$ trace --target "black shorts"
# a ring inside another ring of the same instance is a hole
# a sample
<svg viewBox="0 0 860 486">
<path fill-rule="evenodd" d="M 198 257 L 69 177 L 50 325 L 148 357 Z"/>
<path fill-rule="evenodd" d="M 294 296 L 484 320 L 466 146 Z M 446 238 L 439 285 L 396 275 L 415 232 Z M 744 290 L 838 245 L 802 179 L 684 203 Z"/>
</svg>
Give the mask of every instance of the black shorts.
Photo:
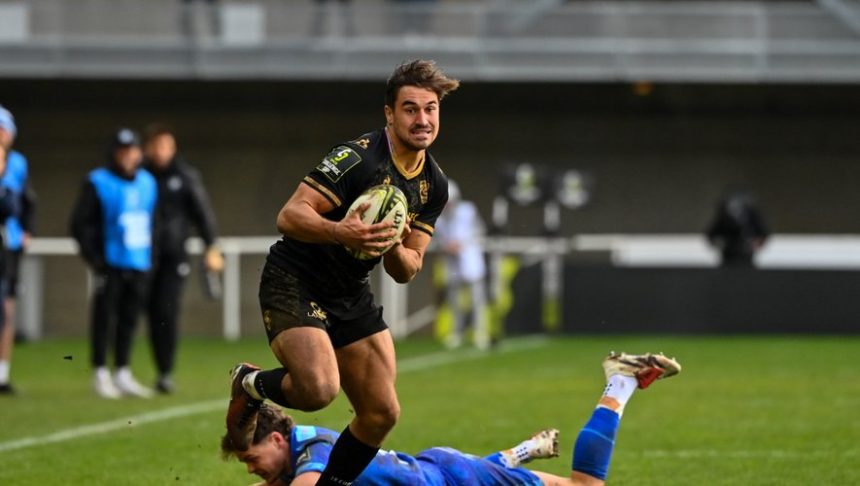
<svg viewBox="0 0 860 486">
<path fill-rule="evenodd" d="M 267 262 L 262 271 L 259 296 L 263 320 L 270 343 L 282 331 L 296 327 L 314 327 L 325 330 L 328 334 L 334 348 L 337 349 L 389 328 L 382 318 L 382 308 L 374 303 L 372 294 L 367 286 L 356 294 L 334 297 L 322 295 L 307 286 L 297 277 L 288 273 L 270 262 Z"/>
<path fill-rule="evenodd" d="M 5 256 L 6 259 L 4 273 L 6 284 L 6 295 L 10 297 L 16 297 L 19 278 L 19 272 L 21 261 L 23 254 L 23 250 L 19 249 L 20 250 L 7 250 Z"/>
</svg>

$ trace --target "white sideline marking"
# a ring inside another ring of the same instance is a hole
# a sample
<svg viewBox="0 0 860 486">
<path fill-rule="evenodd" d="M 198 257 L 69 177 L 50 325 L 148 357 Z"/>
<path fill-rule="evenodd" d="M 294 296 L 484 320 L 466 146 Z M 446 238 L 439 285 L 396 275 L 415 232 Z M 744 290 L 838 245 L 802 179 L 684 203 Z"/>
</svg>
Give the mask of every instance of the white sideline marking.
<svg viewBox="0 0 860 486">
<path fill-rule="evenodd" d="M 110 432 L 124 428 L 155 422 L 213 411 L 223 408 L 227 402 L 223 399 L 218 399 L 170 408 L 100 423 L 66 429 L 46 436 L 28 437 L 11 441 L 0 443 L 0 452 L 26 448 L 33 446 L 55 443 L 74 439 L 85 436 Z"/>
<path fill-rule="evenodd" d="M 99 423 L 74 427 L 43 436 L 33 436 L 0 443 L 0 453 L 13 450 L 67 441 L 91 435 L 108 433 L 125 428 L 177 418 L 185 417 L 224 409 L 227 403 L 227 399 L 217 399 L 169 408 Z M 495 352 L 487 352 L 472 350 L 459 352 L 453 351 L 440 352 L 403 360 L 398 363 L 398 372 L 406 373 L 457 362 L 468 361 L 500 353 L 516 352 L 544 346 L 548 340 L 543 336 L 536 338 L 532 337 L 510 340 L 502 343 Z"/>
</svg>

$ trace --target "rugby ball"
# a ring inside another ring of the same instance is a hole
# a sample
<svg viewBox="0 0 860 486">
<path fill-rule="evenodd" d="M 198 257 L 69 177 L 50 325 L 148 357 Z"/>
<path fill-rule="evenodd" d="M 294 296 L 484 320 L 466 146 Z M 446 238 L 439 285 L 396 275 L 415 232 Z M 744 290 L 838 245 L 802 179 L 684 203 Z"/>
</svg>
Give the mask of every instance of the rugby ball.
<svg viewBox="0 0 860 486">
<path fill-rule="evenodd" d="M 363 214 L 362 221 L 366 224 L 373 224 L 381 222 L 393 222 L 396 236 L 390 240 L 391 244 L 381 252 L 384 253 L 392 248 L 403 231 L 407 219 L 408 205 L 407 200 L 403 192 L 395 186 L 384 184 L 371 187 L 361 194 L 351 205 L 347 213 L 350 214 L 363 204 L 369 202 L 370 206 Z M 368 260 L 376 257 L 366 253 L 345 247 L 348 253 L 359 260 Z"/>
</svg>

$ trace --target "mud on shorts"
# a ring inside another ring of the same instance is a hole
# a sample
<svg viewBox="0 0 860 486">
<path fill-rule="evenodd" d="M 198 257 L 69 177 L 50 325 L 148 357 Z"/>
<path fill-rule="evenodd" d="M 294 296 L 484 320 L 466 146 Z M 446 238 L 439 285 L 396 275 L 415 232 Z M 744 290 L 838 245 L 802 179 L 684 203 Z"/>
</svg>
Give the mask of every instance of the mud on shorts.
<svg viewBox="0 0 860 486">
<path fill-rule="evenodd" d="M 300 279 L 267 261 L 262 271 L 259 295 L 262 316 L 268 338 L 270 343 L 282 331 L 296 327 L 315 327 L 327 331 L 335 350 L 389 328 L 382 318 L 382 308 L 374 304 L 371 292 L 366 288 L 357 295 L 345 296 L 340 299 L 316 296 Z"/>
</svg>

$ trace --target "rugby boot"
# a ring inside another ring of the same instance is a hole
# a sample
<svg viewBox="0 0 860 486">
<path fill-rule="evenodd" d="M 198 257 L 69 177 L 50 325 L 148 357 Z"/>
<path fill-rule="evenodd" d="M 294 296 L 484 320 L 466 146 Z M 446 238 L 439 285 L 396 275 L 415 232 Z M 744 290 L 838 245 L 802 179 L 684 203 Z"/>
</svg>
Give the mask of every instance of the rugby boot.
<svg viewBox="0 0 860 486">
<path fill-rule="evenodd" d="M 632 355 L 624 353 L 618 354 L 612 352 L 604 360 L 602 364 L 607 378 L 617 374 L 636 378 L 640 389 L 645 389 L 655 381 L 659 379 L 664 379 L 678 374 L 681 370 L 681 366 L 675 359 L 667 357 L 661 353 L 657 354 L 648 353 L 640 355 Z"/>
<path fill-rule="evenodd" d="M 256 425 L 257 413 L 263 402 L 252 397 L 243 387 L 243 379 L 251 372 L 260 370 L 260 368 L 247 363 L 239 363 L 231 371 L 231 397 L 226 418 L 226 426 L 228 436 L 237 450 L 244 451 L 248 449 L 252 441 Z"/>
<path fill-rule="evenodd" d="M 527 463 L 535 459 L 545 459 L 559 456 L 559 445 L 558 441 L 559 431 L 556 429 L 546 429 L 534 434 L 531 438 L 531 447 L 528 448 L 528 458 L 522 462 Z"/>
</svg>

